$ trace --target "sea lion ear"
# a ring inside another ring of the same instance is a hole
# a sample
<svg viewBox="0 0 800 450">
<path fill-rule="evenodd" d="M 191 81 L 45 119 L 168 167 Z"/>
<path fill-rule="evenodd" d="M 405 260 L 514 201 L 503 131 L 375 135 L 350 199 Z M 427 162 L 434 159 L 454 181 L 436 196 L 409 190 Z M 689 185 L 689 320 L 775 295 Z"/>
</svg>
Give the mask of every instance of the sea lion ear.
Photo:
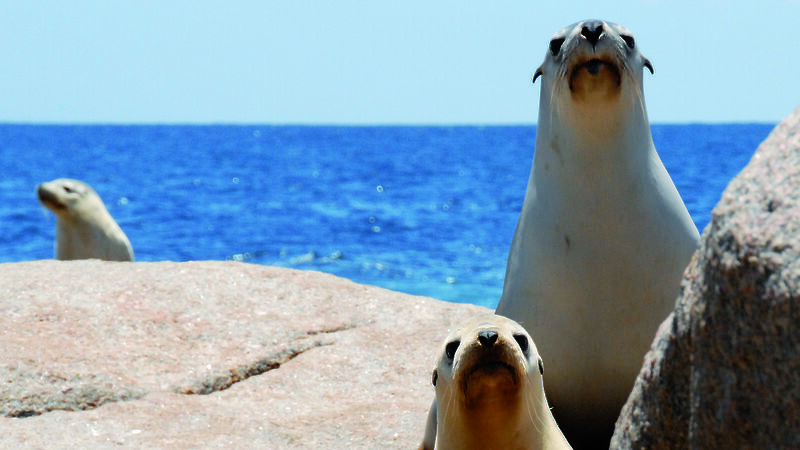
<svg viewBox="0 0 800 450">
<path fill-rule="evenodd" d="M 543 75 L 543 73 L 541 69 L 541 67 L 538 67 L 536 71 L 533 78 L 532 83 L 535 83 L 537 78 L 542 75 Z"/>
<path fill-rule="evenodd" d="M 645 58 L 644 61 L 644 67 L 648 68 L 652 75 L 653 73 L 654 75 L 654 69 L 649 59 Z"/>
<path fill-rule="evenodd" d="M 434 369 L 432 375 L 432 382 L 433 386 L 436 386 L 438 379 L 438 370 Z"/>
</svg>

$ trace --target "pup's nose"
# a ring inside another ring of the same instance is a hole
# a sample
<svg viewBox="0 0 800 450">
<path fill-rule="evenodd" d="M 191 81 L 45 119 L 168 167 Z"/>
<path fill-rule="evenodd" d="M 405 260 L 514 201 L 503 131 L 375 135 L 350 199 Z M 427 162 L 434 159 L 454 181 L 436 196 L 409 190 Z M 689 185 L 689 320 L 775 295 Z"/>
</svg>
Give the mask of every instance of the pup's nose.
<svg viewBox="0 0 800 450">
<path fill-rule="evenodd" d="M 499 334 L 494 330 L 483 330 L 478 334 L 478 339 L 482 346 L 487 348 L 491 348 L 497 340 Z"/>
</svg>

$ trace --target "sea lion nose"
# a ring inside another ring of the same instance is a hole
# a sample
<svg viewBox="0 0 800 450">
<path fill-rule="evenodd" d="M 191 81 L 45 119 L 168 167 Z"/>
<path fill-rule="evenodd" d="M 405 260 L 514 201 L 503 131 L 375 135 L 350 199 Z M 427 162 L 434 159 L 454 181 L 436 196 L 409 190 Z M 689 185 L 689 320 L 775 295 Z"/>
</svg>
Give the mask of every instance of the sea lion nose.
<svg viewBox="0 0 800 450">
<path fill-rule="evenodd" d="M 590 21 L 584 23 L 581 32 L 581 37 L 587 40 L 594 48 L 603 33 L 603 27 L 602 22 L 598 21 Z"/>
<path fill-rule="evenodd" d="M 497 340 L 499 334 L 494 330 L 483 330 L 478 334 L 478 339 L 482 346 L 489 348 L 491 348 Z"/>
</svg>

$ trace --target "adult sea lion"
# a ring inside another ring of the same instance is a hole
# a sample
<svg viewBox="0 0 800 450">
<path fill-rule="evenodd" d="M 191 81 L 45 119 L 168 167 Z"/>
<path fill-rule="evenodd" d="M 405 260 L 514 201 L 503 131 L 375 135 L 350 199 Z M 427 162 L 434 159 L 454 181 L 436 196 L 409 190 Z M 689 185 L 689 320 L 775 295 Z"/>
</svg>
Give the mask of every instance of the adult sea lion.
<svg viewBox="0 0 800 450">
<path fill-rule="evenodd" d="M 72 179 L 62 178 L 40 184 L 37 188 L 38 197 L 41 203 L 55 214 L 57 219 L 56 232 L 56 259 L 63 260 L 87 259 L 94 258 L 113 261 L 133 261 L 134 257 L 131 245 L 127 237 L 108 212 L 98 194 L 86 183 Z"/>
<path fill-rule="evenodd" d="M 510 319 L 493 314 L 473 318 L 449 334 L 441 347 L 437 365 L 433 372 L 432 380 L 436 393 L 436 399 L 429 415 L 425 439 L 420 449 L 566 449 L 570 447 L 550 413 L 542 382 L 543 364 L 533 340 L 522 326 Z"/>
<path fill-rule="evenodd" d="M 641 54 L 631 32 L 623 26 L 599 20 L 587 20 L 564 27 L 550 41 L 544 61 L 534 75 L 534 82 L 541 77 L 541 94 L 533 164 L 522 210 L 510 249 L 503 292 L 496 311 L 523 324 L 548 356 L 549 370 L 546 387 L 554 415 L 570 442 L 578 448 L 607 447 L 618 415 L 627 398 L 658 325 L 668 315 L 679 292 L 680 278 L 698 244 L 699 234 L 653 145 L 643 94 L 643 68 L 653 71 L 650 61 Z"/>
</svg>

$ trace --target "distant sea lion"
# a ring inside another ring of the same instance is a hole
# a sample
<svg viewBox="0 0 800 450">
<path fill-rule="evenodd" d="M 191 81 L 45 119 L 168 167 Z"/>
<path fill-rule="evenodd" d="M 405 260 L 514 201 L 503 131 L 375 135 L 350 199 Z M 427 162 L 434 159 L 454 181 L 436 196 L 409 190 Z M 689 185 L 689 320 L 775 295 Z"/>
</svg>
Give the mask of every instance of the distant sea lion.
<svg viewBox="0 0 800 450">
<path fill-rule="evenodd" d="M 98 194 L 87 184 L 78 180 L 62 178 L 43 183 L 37 187 L 38 197 L 41 203 L 53 212 L 57 217 L 56 238 L 56 259 L 63 260 L 87 259 L 94 258 L 113 261 L 133 261 L 134 257 L 131 245 L 127 237 L 108 212 Z"/>
<path fill-rule="evenodd" d="M 545 384 L 555 417 L 570 442 L 578 448 L 598 446 L 607 448 L 617 417 L 629 393 L 659 323 L 668 315 L 678 294 L 681 275 L 696 248 L 700 235 L 656 151 L 652 139 L 643 94 L 643 67 L 653 71 L 651 64 L 640 52 L 630 31 L 621 25 L 589 19 L 563 28 L 552 37 L 543 63 L 533 76 L 542 83 L 533 165 L 522 210 L 510 250 L 502 296 L 495 312 L 518 321 L 529 330 L 546 354 L 552 368 Z"/>
<path fill-rule="evenodd" d="M 431 379 L 436 391 L 436 399 L 430 413 L 423 449 L 566 449 L 570 447 L 550 413 L 542 382 L 543 365 L 534 342 L 524 328 L 512 320 L 496 315 L 474 317 L 449 335 L 441 347 L 439 359 Z"/>
</svg>

